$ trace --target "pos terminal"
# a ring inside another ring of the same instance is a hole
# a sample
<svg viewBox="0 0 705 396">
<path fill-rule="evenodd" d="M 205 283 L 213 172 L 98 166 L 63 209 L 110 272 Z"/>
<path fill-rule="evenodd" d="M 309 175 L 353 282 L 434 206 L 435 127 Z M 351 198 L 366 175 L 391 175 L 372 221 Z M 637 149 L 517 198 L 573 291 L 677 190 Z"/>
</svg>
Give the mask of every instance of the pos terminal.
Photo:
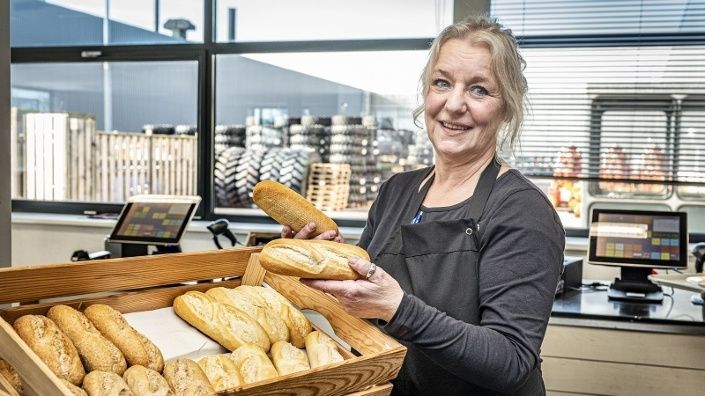
<svg viewBox="0 0 705 396">
<path fill-rule="evenodd" d="M 112 258 L 139 256 L 150 254 L 150 246 L 154 246 L 153 253 L 163 253 L 182 252 L 179 243 L 189 222 L 193 216 L 201 198 L 197 196 L 140 195 L 129 198 L 122 210 L 115 226 L 111 233 L 105 240 L 105 250 L 109 251 Z"/>
</svg>

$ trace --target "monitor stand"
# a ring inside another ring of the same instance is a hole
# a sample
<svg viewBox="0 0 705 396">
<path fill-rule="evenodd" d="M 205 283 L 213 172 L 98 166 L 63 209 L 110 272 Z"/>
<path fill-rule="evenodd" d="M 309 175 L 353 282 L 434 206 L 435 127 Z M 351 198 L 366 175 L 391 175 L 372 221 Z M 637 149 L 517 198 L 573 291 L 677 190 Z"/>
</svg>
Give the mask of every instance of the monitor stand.
<svg viewBox="0 0 705 396">
<path fill-rule="evenodd" d="M 609 287 L 608 296 L 609 300 L 632 302 L 653 303 L 660 303 L 663 299 L 663 293 L 661 287 L 650 281 L 648 277 L 651 273 L 651 268 L 621 267 L 621 277 L 616 279 Z"/>
</svg>

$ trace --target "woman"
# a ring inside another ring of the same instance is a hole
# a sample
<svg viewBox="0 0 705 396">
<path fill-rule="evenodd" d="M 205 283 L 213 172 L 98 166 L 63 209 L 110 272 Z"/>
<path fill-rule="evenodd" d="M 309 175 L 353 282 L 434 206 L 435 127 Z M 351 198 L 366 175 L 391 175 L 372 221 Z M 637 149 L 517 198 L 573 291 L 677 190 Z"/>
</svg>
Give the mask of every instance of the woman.
<svg viewBox="0 0 705 396">
<path fill-rule="evenodd" d="M 350 314 L 377 320 L 382 329 L 408 347 L 406 359 L 394 386 L 393 395 L 540 395 L 545 393 L 540 367 L 539 349 L 545 332 L 562 263 L 565 236 L 559 218 L 543 193 L 517 171 L 498 161 L 497 149 L 504 141 L 516 142 L 522 122 L 527 84 L 522 72 L 524 64 L 511 33 L 489 19 L 476 18 L 447 27 L 432 44 L 429 59 L 421 77 L 424 104 L 414 112 L 417 119 L 423 111 L 428 135 L 436 152 L 435 167 L 396 175 L 385 183 L 372 207 L 359 244 L 368 250 L 373 262 L 352 258 L 349 265 L 368 279 L 357 281 L 308 280 L 304 283 L 336 296 Z M 308 228 L 293 237 L 308 238 Z M 289 227 L 284 227 L 283 236 L 292 237 Z M 326 233 L 323 238 L 340 238 Z"/>
</svg>

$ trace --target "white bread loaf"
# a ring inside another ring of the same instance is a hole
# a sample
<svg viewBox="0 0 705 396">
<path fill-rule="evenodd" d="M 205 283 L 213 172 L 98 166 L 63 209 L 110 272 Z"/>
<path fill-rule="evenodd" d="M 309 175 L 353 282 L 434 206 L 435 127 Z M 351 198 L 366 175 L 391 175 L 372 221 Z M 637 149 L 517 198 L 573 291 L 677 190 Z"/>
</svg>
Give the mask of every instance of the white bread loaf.
<svg viewBox="0 0 705 396">
<path fill-rule="evenodd" d="M 206 375 L 201 368 L 195 361 L 184 358 L 179 358 L 168 361 L 165 365 L 163 375 L 166 380 L 174 392 L 175 396 L 211 396 L 215 394 L 215 390 L 210 383 Z"/>
<path fill-rule="evenodd" d="M 77 385 L 81 384 L 85 375 L 85 371 L 76 348 L 70 340 L 51 319 L 41 315 L 26 315 L 15 320 L 13 326 L 18 335 L 57 376 Z"/>
<path fill-rule="evenodd" d="M 278 373 L 266 353 L 256 346 L 251 344 L 245 344 L 234 351 L 229 356 L 235 364 L 244 383 L 251 383 L 278 377 Z"/>
<path fill-rule="evenodd" d="M 126 382 L 118 375 L 113 372 L 106 372 L 95 370 L 86 375 L 83 382 L 83 389 L 87 392 L 89 396 L 134 396 Z"/>
<path fill-rule="evenodd" d="M 319 367 L 320 366 L 343 361 L 344 359 L 338 350 L 336 343 L 327 335 L 319 331 L 314 331 L 307 335 L 305 341 L 307 354 L 311 368 Z"/>
<path fill-rule="evenodd" d="M 265 213 L 281 224 L 291 227 L 296 233 L 313 221 L 317 226 L 312 236 L 316 236 L 326 231 L 332 230 L 338 232 L 338 228 L 336 223 L 302 196 L 291 189 L 275 181 L 269 180 L 265 180 L 258 183 L 253 190 L 253 200 Z"/>
<path fill-rule="evenodd" d="M 94 304 L 83 310 L 86 316 L 97 329 L 121 351 L 129 365 L 141 365 L 159 372 L 163 370 L 164 363 L 162 355 L 158 348 L 148 339 L 129 325 L 120 312 L 107 305 L 101 304 Z"/>
<path fill-rule="evenodd" d="M 88 396 L 88 395 L 85 390 L 73 384 L 62 378 L 60 379 L 62 383 L 70 392 L 73 396 Z"/>
<path fill-rule="evenodd" d="M 260 324 L 266 332 L 269 337 L 271 343 L 289 340 L 289 331 L 283 319 L 279 316 L 279 312 L 270 308 L 264 300 L 262 296 L 243 292 L 237 288 L 231 289 L 221 287 L 217 287 L 207 290 L 206 294 L 217 301 L 234 307 L 246 313 Z"/>
<path fill-rule="evenodd" d="M 84 368 L 88 372 L 96 370 L 100 371 L 113 372 L 119 375 L 123 374 L 127 367 L 126 359 L 117 347 L 100 333 L 84 314 L 66 305 L 56 305 L 49 309 L 47 316 L 54 321 L 61 330 L 66 334 L 76 347 L 83 363 Z"/>
<path fill-rule="evenodd" d="M 153 370 L 140 365 L 134 365 L 127 369 L 123 375 L 123 378 L 128 385 L 135 396 L 174 396 L 174 394 L 166 380 L 157 372 Z"/>
<path fill-rule="evenodd" d="M 275 367 L 280 375 L 284 375 L 310 369 L 310 367 L 307 355 L 305 351 L 297 348 L 288 342 L 280 341 L 272 345 L 270 353 Z"/>
<path fill-rule="evenodd" d="M 362 258 L 369 261 L 369 256 L 365 250 L 357 246 L 330 241 L 316 240 L 286 239 L 282 238 L 271 241 L 266 244 L 259 256 L 259 262 L 263 268 L 274 273 L 305 278 L 323 279 L 350 280 L 360 279 L 362 277 L 348 265 L 348 258 L 353 257 Z"/>
<path fill-rule="evenodd" d="M 245 343 L 253 343 L 265 351 L 269 351 L 271 344 L 267 333 L 257 322 L 244 312 L 231 306 L 216 301 L 205 293 L 190 291 L 175 298 L 173 305 L 176 314 L 190 324 L 229 350 L 233 351 Z"/>
<path fill-rule="evenodd" d="M 244 383 L 243 382 L 236 365 L 229 355 L 223 354 L 217 355 L 207 356 L 199 360 L 198 363 L 208 378 L 211 384 L 217 392 L 234 388 Z"/>
<path fill-rule="evenodd" d="M 311 324 L 304 314 L 295 307 L 284 297 L 275 290 L 271 288 L 243 285 L 236 288 L 241 292 L 261 296 L 270 309 L 277 313 L 284 321 L 289 331 L 290 338 L 290 342 L 298 348 L 303 348 L 305 344 L 305 336 L 310 333 L 313 329 Z"/>
</svg>

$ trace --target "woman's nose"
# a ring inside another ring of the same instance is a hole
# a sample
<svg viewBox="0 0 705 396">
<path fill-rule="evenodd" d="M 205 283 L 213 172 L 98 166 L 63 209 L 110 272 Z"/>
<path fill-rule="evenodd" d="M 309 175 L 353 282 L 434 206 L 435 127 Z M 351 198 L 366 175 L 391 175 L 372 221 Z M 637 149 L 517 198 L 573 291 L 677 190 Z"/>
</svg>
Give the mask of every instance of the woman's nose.
<svg viewBox="0 0 705 396">
<path fill-rule="evenodd" d="M 466 112 L 467 110 L 467 104 L 465 99 L 464 91 L 461 89 L 454 89 L 448 93 L 448 95 L 445 106 L 448 111 L 459 113 Z"/>
</svg>

